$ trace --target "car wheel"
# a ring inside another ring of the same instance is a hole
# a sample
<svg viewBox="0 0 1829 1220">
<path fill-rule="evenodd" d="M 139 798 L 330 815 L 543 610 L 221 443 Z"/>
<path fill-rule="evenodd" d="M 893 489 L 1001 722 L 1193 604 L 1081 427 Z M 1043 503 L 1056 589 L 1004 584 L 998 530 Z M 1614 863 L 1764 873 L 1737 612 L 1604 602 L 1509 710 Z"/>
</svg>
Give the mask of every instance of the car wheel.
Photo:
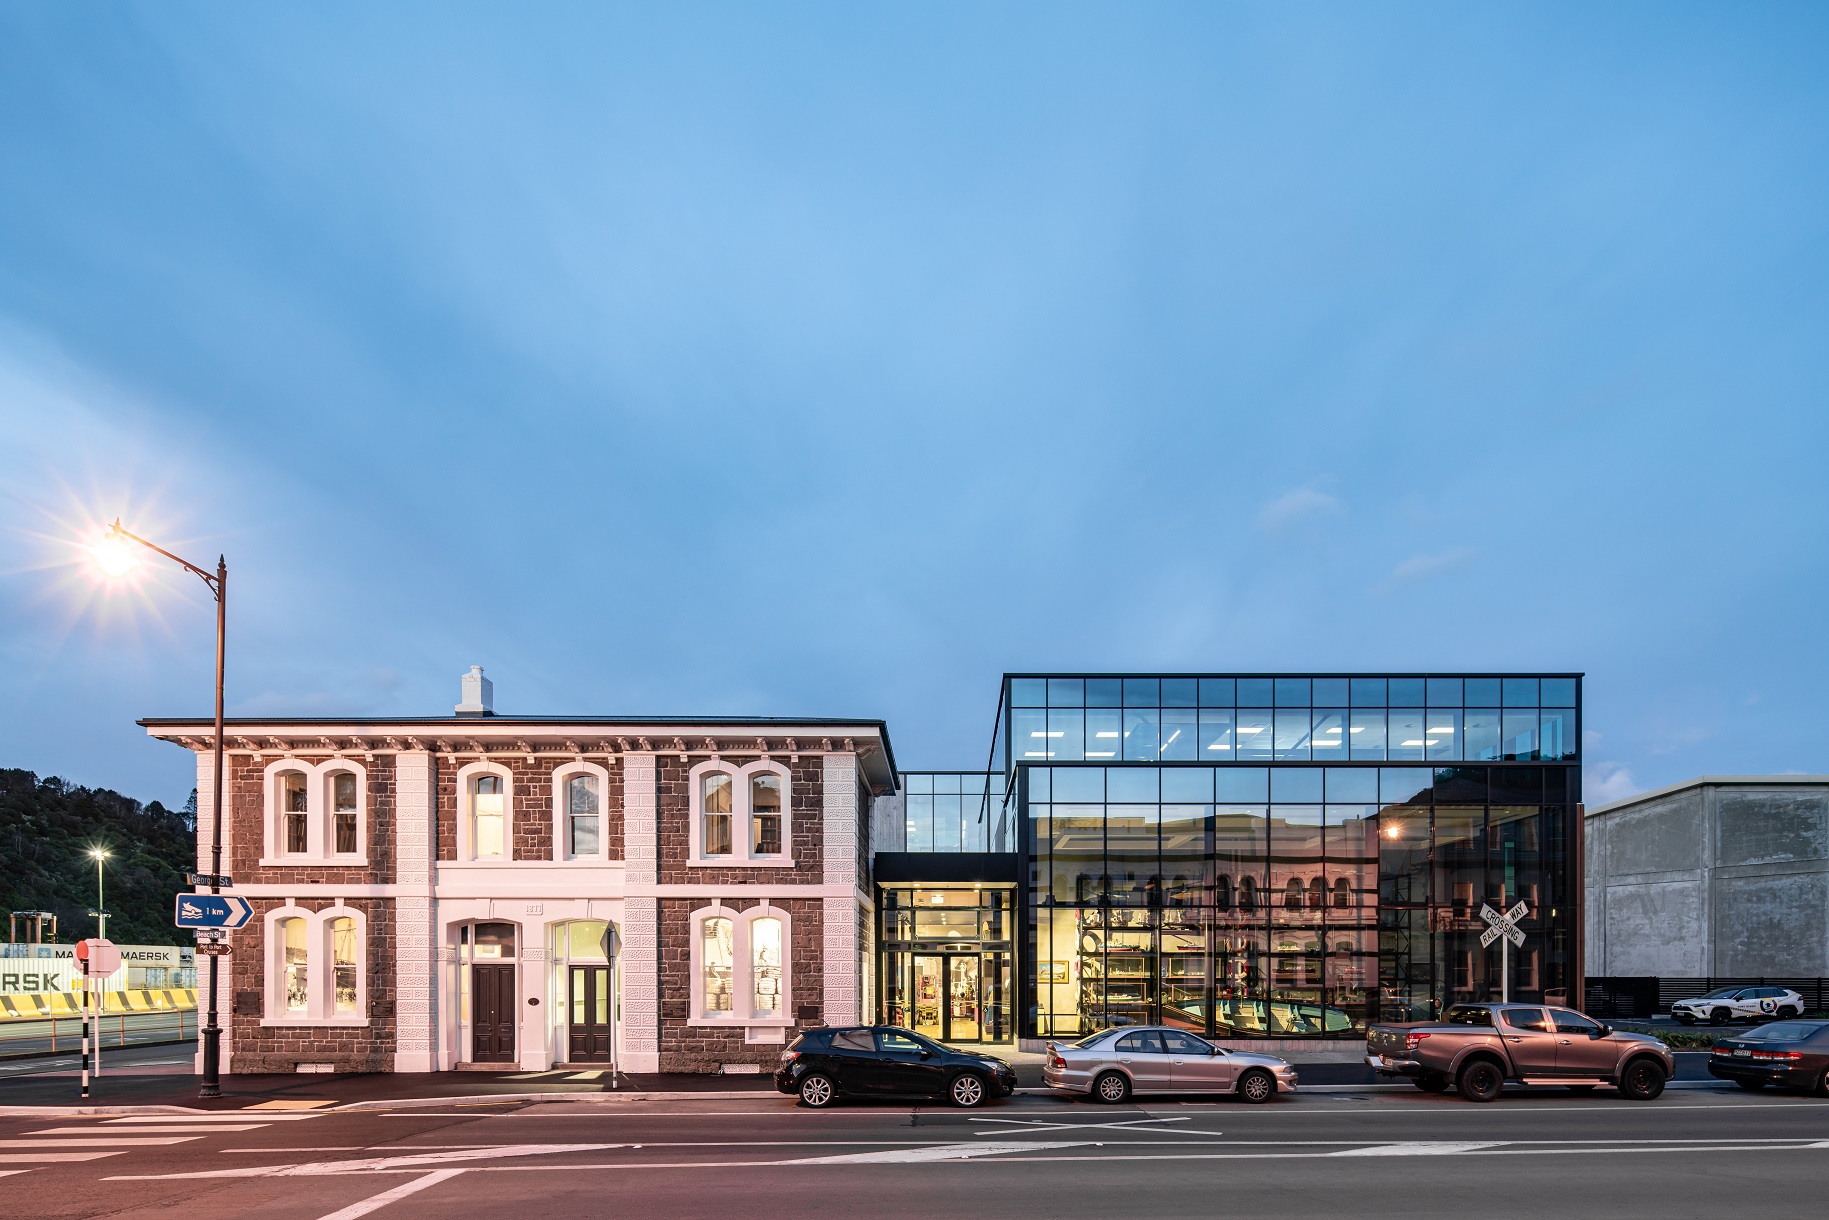
<svg viewBox="0 0 1829 1220">
<path fill-rule="evenodd" d="M 1741 1089 L 1756 1092 L 1764 1089 L 1768 1082 L 1761 1080 L 1737 1079 L 1735 1082 Z"/>
<path fill-rule="evenodd" d="M 1824 1073 L 1820 1076 L 1812 1091 L 1821 1096 L 1829 1096 L 1829 1069 L 1825 1069 Z"/>
<path fill-rule="evenodd" d="M 1799 1015 L 1798 1010 L 1790 1006 L 1786 1006 L 1780 1008 L 1775 1015 L 1777 1019 L 1783 1020 L 1796 1018 Z"/>
<path fill-rule="evenodd" d="M 1709 1019 L 1711 1025 L 1719 1026 L 1728 1024 L 1732 1016 L 1730 1009 L 1718 1008 L 1712 1011 Z"/>
<path fill-rule="evenodd" d="M 1667 1078 L 1663 1065 L 1649 1058 L 1639 1058 L 1629 1063 L 1622 1074 L 1619 1084 L 1619 1092 L 1628 1099 L 1644 1101 L 1655 1100 L 1664 1090 Z"/>
<path fill-rule="evenodd" d="M 1457 1083 L 1458 1090 L 1465 1099 L 1480 1103 L 1490 1102 L 1498 1098 L 1502 1092 L 1504 1076 L 1499 1066 L 1488 1060 L 1477 1060 L 1462 1068 Z"/>
<path fill-rule="evenodd" d="M 1092 1094 L 1095 1099 L 1106 1104 L 1118 1104 L 1127 1100 L 1131 1094 L 1131 1085 L 1129 1080 L 1122 1072 L 1108 1071 L 1095 1079 L 1092 1088 Z"/>
<path fill-rule="evenodd" d="M 948 1089 L 948 1099 L 956 1106 L 963 1108 L 973 1108 L 982 1104 L 988 1092 L 983 1078 L 971 1072 L 965 1072 L 954 1078 Z"/>
<path fill-rule="evenodd" d="M 1446 1076 L 1439 1073 L 1429 1073 L 1412 1078 L 1412 1082 L 1424 1092 L 1432 1094 L 1443 1094 L 1451 1084 Z"/>
<path fill-rule="evenodd" d="M 825 1108 L 830 1106 L 836 1101 L 837 1093 L 834 1081 L 829 1077 L 821 1073 L 811 1073 L 802 1079 L 799 1088 L 799 1096 L 802 1103 L 811 1108 Z"/>
<path fill-rule="evenodd" d="M 1597 1086 L 1590 1084 L 1578 1084 L 1566 1086 L 1571 1092 L 1580 1093 L 1589 1093 L 1594 1091 Z"/>
<path fill-rule="evenodd" d="M 1257 1068 L 1246 1072 L 1240 1077 L 1237 1087 L 1237 1093 L 1244 1101 L 1255 1104 L 1260 1104 L 1269 1100 L 1276 1093 L 1276 1085 L 1274 1079 L 1269 1072 Z"/>
</svg>

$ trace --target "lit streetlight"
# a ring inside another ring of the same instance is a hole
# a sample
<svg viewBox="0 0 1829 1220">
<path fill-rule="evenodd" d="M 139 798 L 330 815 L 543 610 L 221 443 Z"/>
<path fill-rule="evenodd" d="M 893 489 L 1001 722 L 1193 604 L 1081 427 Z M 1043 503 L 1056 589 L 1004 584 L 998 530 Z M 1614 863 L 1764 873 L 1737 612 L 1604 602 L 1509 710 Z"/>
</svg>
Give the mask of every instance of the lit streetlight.
<svg viewBox="0 0 1829 1220">
<path fill-rule="evenodd" d="M 106 925 L 107 913 L 104 900 L 103 879 L 104 862 L 110 858 L 111 853 L 103 847 L 93 847 L 87 854 L 95 861 L 97 873 L 97 906 L 96 913 L 98 920 L 98 939 L 106 940 Z"/>
<path fill-rule="evenodd" d="M 118 517 L 104 537 L 91 548 L 91 555 L 100 570 L 112 578 L 125 577 L 140 561 L 131 543 L 164 556 L 200 578 L 211 591 L 217 606 L 213 789 L 211 828 L 211 860 L 210 893 L 219 893 L 222 849 L 224 742 L 224 680 L 227 560 L 220 555 L 214 574 L 124 529 Z M 219 956 L 209 956 L 207 1022 L 201 1031 L 203 1050 L 203 1076 L 199 1097 L 219 1098 L 220 1032 L 218 1021 Z"/>
</svg>

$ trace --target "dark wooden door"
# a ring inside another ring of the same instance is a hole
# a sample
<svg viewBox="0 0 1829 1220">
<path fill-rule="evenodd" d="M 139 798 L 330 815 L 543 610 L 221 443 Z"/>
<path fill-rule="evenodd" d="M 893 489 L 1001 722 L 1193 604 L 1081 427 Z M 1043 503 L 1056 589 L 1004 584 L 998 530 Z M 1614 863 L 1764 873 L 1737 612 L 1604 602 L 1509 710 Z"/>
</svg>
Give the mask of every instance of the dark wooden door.
<svg viewBox="0 0 1829 1220">
<path fill-rule="evenodd" d="M 517 1016 L 515 1001 L 515 966 L 474 964 L 472 968 L 473 1028 L 473 1062 L 515 1062 L 515 1023 Z"/>
<path fill-rule="evenodd" d="M 569 991 L 570 1009 L 568 1062 L 611 1062 L 613 1057 L 612 1033 L 614 1008 L 611 985 L 611 974 L 609 966 L 571 966 L 569 970 Z"/>
</svg>

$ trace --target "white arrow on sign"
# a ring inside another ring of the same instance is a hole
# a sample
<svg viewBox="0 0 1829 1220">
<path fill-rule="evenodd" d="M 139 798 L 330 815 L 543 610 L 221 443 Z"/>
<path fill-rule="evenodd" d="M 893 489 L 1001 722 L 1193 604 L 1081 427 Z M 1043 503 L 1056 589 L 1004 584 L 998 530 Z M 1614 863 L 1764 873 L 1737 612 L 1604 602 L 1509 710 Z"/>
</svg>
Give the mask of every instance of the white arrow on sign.
<svg viewBox="0 0 1829 1220">
<path fill-rule="evenodd" d="M 1523 947 L 1525 933 L 1516 926 L 1516 921 L 1523 918 L 1528 912 L 1527 904 L 1521 900 L 1503 915 L 1487 904 L 1483 904 L 1479 915 L 1491 926 L 1481 935 L 1481 947 L 1489 947 L 1496 940 L 1503 940 L 1501 970 L 1502 992 L 1502 1002 L 1509 1002 L 1509 947 Z"/>
</svg>

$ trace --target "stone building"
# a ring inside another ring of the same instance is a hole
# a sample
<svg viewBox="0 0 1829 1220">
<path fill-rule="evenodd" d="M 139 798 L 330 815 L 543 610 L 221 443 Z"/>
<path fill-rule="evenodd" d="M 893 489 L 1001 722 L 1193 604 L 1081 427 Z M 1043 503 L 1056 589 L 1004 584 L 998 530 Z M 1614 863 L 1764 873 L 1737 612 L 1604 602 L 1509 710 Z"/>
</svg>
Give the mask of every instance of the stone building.
<svg viewBox="0 0 1829 1220">
<path fill-rule="evenodd" d="M 1807 978 L 1829 975 L 1829 776 L 1705 776 L 1587 810 L 1585 863 L 1587 971 L 1596 976 Z"/>
<path fill-rule="evenodd" d="M 868 808 L 873 797 L 894 790 L 894 760 L 882 721 L 832 719 L 507 717 L 492 714 L 488 682 L 474 669 L 454 717 L 384 719 L 237 719 L 227 723 L 223 869 L 256 914 L 232 939 L 219 996 L 223 1072 L 416 1071 L 613 1063 L 626 1071 L 765 1071 L 797 1027 L 868 1020 L 871 915 Z M 202 720 L 144 719 L 147 732 L 197 754 L 199 868 L 207 871 L 212 818 L 212 723 Z"/>
</svg>

